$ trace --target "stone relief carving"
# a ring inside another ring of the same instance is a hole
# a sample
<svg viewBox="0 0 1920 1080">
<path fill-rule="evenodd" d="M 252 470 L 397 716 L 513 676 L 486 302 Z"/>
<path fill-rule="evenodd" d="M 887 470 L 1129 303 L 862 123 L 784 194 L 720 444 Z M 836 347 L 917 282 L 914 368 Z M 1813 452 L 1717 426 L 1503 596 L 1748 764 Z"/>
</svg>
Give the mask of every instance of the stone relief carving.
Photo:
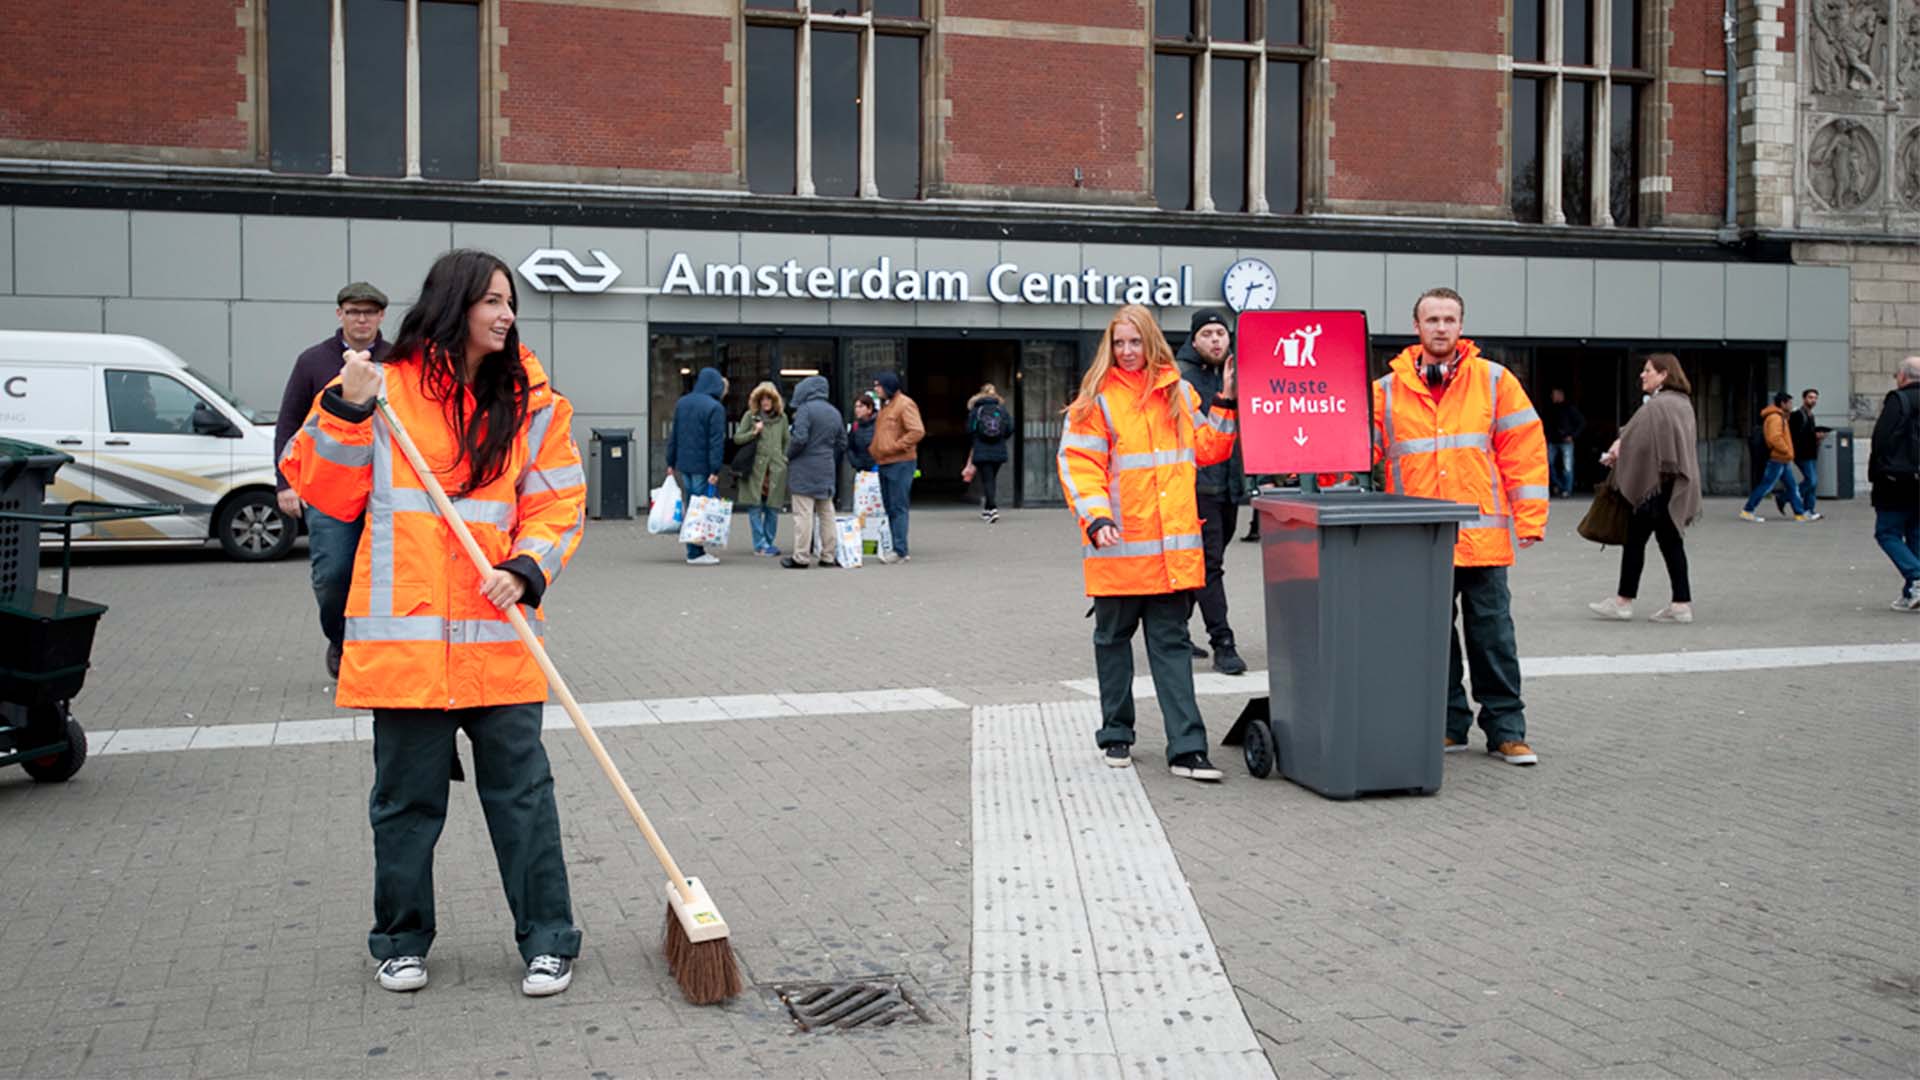
<svg viewBox="0 0 1920 1080">
<path fill-rule="evenodd" d="M 1820 127 L 1811 140 L 1807 160 L 1809 176 L 1814 193 L 1831 209 L 1844 211 L 1859 208 L 1878 191 L 1881 176 L 1880 149 L 1872 133 L 1857 121 L 1841 118 L 1832 120 Z"/>
<path fill-rule="evenodd" d="M 1898 49 L 1899 63 L 1897 81 L 1900 91 L 1910 100 L 1920 99 L 1920 0 L 1900 0 L 1899 15 L 1901 32 Z"/>
<path fill-rule="evenodd" d="M 1886 84 L 1888 49 L 1888 30 L 1885 0 L 1815 0 L 1810 17 L 1810 77 L 1815 93 L 1879 93 Z"/>
<path fill-rule="evenodd" d="M 1908 210 L 1920 211 L 1920 127 L 1909 129 L 1899 144 L 1895 161 L 1896 177 L 1896 187 L 1901 204 Z"/>
</svg>

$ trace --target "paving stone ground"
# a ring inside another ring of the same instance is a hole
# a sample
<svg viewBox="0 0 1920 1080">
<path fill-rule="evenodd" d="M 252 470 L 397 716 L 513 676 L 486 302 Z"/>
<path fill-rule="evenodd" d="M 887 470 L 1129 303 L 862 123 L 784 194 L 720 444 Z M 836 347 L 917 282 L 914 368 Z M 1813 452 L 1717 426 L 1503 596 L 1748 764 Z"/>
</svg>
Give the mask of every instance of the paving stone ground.
<svg viewBox="0 0 1920 1080">
<path fill-rule="evenodd" d="M 649 725 L 608 731 L 605 740 L 687 868 L 711 882 L 752 988 L 725 1009 L 682 1004 L 659 959 L 660 872 L 575 735 L 550 734 L 576 910 L 587 940 L 575 987 L 559 998 L 528 1002 L 477 805 L 457 788 L 438 866 L 441 928 L 429 991 L 407 998 L 378 990 L 363 948 L 370 888 L 367 747 L 359 743 L 101 756 L 63 787 L 0 774 L 0 1076 L 967 1076 L 972 874 L 967 711 Z M 1477 753 L 1452 757 L 1439 795 L 1330 802 L 1281 780 L 1254 781 L 1226 750 L 1227 783 L 1206 788 L 1167 776 L 1152 701 L 1142 701 L 1140 776 L 1260 1045 L 1279 1076 L 1912 1076 L 1920 1073 L 1920 681 L 1912 663 L 1740 672 L 1533 679 L 1526 692 L 1541 767 L 1516 770 Z M 801 574 L 738 553 L 711 571 L 681 566 L 672 544 L 625 523 L 598 523 L 550 598 L 555 658 L 585 700 L 931 686 L 973 705 L 1079 698 L 1060 683 L 1092 673 L 1070 521 L 1062 510 L 1012 513 L 991 529 L 962 512 L 917 514 L 911 565 Z M 1594 622 L 1583 604 L 1609 592 L 1618 557 L 1570 536 L 1579 507 L 1557 502 L 1553 537 L 1513 574 L 1521 651 L 1529 657 L 1920 641 L 1920 618 L 1887 612 L 1894 575 L 1871 541 L 1864 500 L 1815 525 L 1741 525 L 1719 499 L 1688 537 L 1701 622 L 1685 627 Z M 76 713 L 99 730 L 333 716 L 302 562 L 237 567 L 208 554 L 91 556 L 75 571 L 75 593 L 110 603 Z M 799 1035 L 771 995 L 773 985 L 884 974 L 903 976 L 931 1022 L 867 1033 Z M 1235 544 L 1229 570 L 1244 653 L 1262 654 L 1255 546 Z M 1203 700 L 1216 741 L 1245 696 Z M 1642 604 L 1656 607 L 1666 580 L 1655 559 Z"/>
</svg>

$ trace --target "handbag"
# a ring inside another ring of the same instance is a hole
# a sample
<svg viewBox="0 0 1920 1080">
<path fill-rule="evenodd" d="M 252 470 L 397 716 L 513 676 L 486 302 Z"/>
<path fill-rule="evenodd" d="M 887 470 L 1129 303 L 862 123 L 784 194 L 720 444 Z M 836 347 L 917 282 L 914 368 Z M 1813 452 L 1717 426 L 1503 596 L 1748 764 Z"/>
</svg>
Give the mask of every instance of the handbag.
<svg viewBox="0 0 1920 1080">
<path fill-rule="evenodd" d="M 745 480 L 754 469 L 760 440 L 757 438 L 738 449 L 729 465 L 730 469 L 735 473 L 738 479 Z"/>
<path fill-rule="evenodd" d="M 1632 507 L 1615 487 L 1610 476 L 1596 488 L 1594 500 L 1576 529 L 1583 538 L 1602 545 L 1624 546 L 1627 540 Z"/>
</svg>

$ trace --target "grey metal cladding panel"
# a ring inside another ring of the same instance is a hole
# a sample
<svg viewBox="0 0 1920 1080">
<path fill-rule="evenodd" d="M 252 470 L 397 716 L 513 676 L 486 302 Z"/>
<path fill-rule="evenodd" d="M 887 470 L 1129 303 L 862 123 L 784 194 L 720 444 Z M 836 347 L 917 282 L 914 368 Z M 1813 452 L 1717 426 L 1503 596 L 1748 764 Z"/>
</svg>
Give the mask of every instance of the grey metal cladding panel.
<svg viewBox="0 0 1920 1080">
<path fill-rule="evenodd" d="M 1725 336 L 1726 281 L 1724 264 L 1715 263 L 1686 263 L 1664 262 L 1661 266 L 1661 337 L 1667 339 L 1718 339 Z"/>
<path fill-rule="evenodd" d="M 686 253 L 698 273 L 705 262 L 738 262 L 740 249 L 739 234 L 731 232 L 700 232 L 677 230 L 651 230 L 648 235 L 645 284 L 657 287 L 664 282 L 668 265 L 675 254 Z M 716 323 L 733 326 L 739 322 L 740 304 L 736 298 L 715 298 L 675 295 L 652 297 L 648 305 L 648 317 L 653 322 Z M 629 283 L 623 274 L 622 283 Z"/>
<path fill-rule="evenodd" d="M 476 248 L 494 254 L 515 268 L 535 250 L 554 246 L 551 229 L 547 226 L 453 223 L 452 242 L 455 248 Z M 548 294 L 533 289 L 515 271 L 515 285 L 518 296 L 518 314 L 524 318 L 544 318 L 551 313 L 551 300 Z M 644 261 L 635 261 L 628 270 L 629 275 L 644 267 Z M 622 268 L 628 268 L 629 264 L 620 261 Z"/>
<path fill-rule="evenodd" d="M 1082 269 L 1079 245 L 1074 243 L 1002 242 L 1000 246 L 1000 262 L 1017 264 L 1018 272 L 1007 276 L 1004 282 L 1005 288 L 1018 293 L 1021 278 L 1030 273 L 1079 275 Z M 1076 305 L 1030 304 L 1024 302 L 1000 306 L 1000 324 L 1006 328 L 1073 329 L 1078 325 L 1078 309 Z"/>
<path fill-rule="evenodd" d="M 1850 340 L 1850 278 L 1848 270 L 1843 267 L 1794 266 L 1789 269 L 1788 337 L 1795 340 L 1816 340 L 1845 342 Z"/>
<path fill-rule="evenodd" d="M 240 217 L 228 214 L 137 212 L 131 214 L 132 260 L 132 290 L 134 297 L 232 299 L 241 296 Z"/>
<path fill-rule="evenodd" d="M 245 299 L 327 303 L 331 308 L 340 288 L 349 283 L 347 227 L 345 219 L 248 216 L 241 218 L 243 265 L 242 294 Z M 391 298 L 393 291 L 381 285 Z"/>
<path fill-rule="evenodd" d="M 551 357 L 552 337 L 552 323 L 546 319 L 521 319 L 516 324 L 522 344 L 532 350 L 551 380 L 555 378 L 554 363 Z"/>
<path fill-rule="evenodd" d="M 1128 267 L 1156 267 L 1161 263 L 1158 245 L 1082 244 L 1081 249 L 1082 267 L 1095 269 L 1104 276 L 1131 272 Z M 1079 324 L 1082 330 L 1105 331 L 1118 304 L 1088 305 L 1080 307 Z M 1061 326 L 1067 325 L 1067 320 L 1062 319 Z"/>
<path fill-rule="evenodd" d="M 1299 310 L 1312 308 L 1312 256 L 1310 252 L 1298 250 L 1276 250 L 1240 249 L 1235 252 L 1235 259 L 1254 258 L 1266 263 L 1274 272 L 1277 280 L 1277 293 L 1274 310 Z"/>
<path fill-rule="evenodd" d="M 644 411 L 648 392 L 646 360 L 649 328 L 643 323 L 623 323 L 603 321 L 564 321 L 554 323 L 552 353 L 555 363 L 553 385 L 579 407 L 583 403 L 601 412 Z"/>
<path fill-rule="evenodd" d="M 1514 257 L 1486 256 L 1462 256 L 1457 260 L 1458 290 L 1467 302 L 1465 327 L 1469 336 L 1524 335 L 1527 331 L 1527 309 L 1528 283 L 1526 259 Z M 1396 315 L 1390 327 L 1391 332 L 1400 333 L 1412 323 L 1410 309 L 1402 323 Z"/>
<path fill-rule="evenodd" d="M 1357 252 L 1315 252 L 1313 256 L 1313 306 L 1317 309 L 1364 310 L 1370 327 L 1383 326 L 1387 318 L 1385 303 L 1385 256 L 1379 253 Z"/>
<path fill-rule="evenodd" d="M 98 299 L 23 297 L 0 297 L 0 329 L 13 330 L 64 331 L 98 333 L 103 331 L 103 301 Z"/>
<path fill-rule="evenodd" d="M 551 230 L 551 247 L 570 252 L 583 263 L 594 264 L 598 261 L 590 252 L 600 251 L 622 271 L 611 287 L 624 288 L 659 284 L 660 277 L 648 277 L 649 236 L 645 229 L 561 227 Z M 645 321 L 650 299 L 644 295 L 628 293 L 572 294 L 563 292 L 539 293 L 521 278 L 519 286 L 523 299 L 529 295 L 544 297 L 554 318 L 572 321 L 583 320 Z M 516 265 L 535 249 L 529 248 L 512 261 Z"/>
<path fill-rule="evenodd" d="M 1778 341 L 1787 338 L 1788 310 L 1788 266 L 1730 264 L 1725 267 L 1725 311 L 1723 336 L 1728 339 Z"/>
<path fill-rule="evenodd" d="M 403 307 L 417 298 L 427 272 L 435 260 L 453 247 L 451 225 L 443 222 L 416 222 L 354 219 L 349 222 L 349 273 L 353 280 L 370 282 L 387 293 L 394 307 Z"/>
<path fill-rule="evenodd" d="M 835 236 L 828 237 L 828 251 L 834 265 L 878 268 L 883 257 L 888 260 L 886 268 L 890 280 L 894 280 L 899 270 L 914 268 L 916 258 L 914 242 L 910 237 Z M 914 323 L 913 304 L 894 301 L 861 301 L 835 301 L 827 305 L 829 323 L 840 326 L 909 327 Z"/>
<path fill-rule="evenodd" d="M 1458 261 L 1454 256 L 1388 254 L 1386 269 L 1386 291 L 1383 319 L 1390 328 L 1397 330 L 1400 320 L 1411 321 L 1414 303 L 1427 289 L 1441 286 L 1458 289 Z"/>
<path fill-rule="evenodd" d="M 917 325 L 925 327 L 997 327 L 999 323 L 998 305 L 992 303 L 986 291 L 985 277 L 1000 258 L 1000 245 L 994 241 L 935 239 L 916 240 L 918 267 L 923 273 L 934 270 L 964 271 L 968 276 L 976 301 L 967 303 L 923 302 L 915 305 Z"/>
<path fill-rule="evenodd" d="M 105 324 L 107 332 L 135 335 L 153 340 L 172 350 L 191 366 L 231 385 L 229 321 L 229 302 L 222 300 L 167 300 L 114 298 L 106 301 Z M 275 402 L 244 399 L 248 404 L 271 409 Z"/>
<path fill-rule="evenodd" d="M 269 408 L 277 407 L 297 354 L 335 333 L 339 328 L 333 296 L 337 284 L 322 303 L 272 302 L 237 302 L 231 306 L 231 388 L 244 400 Z M 390 329 L 398 323 L 390 310 L 387 321 Z"/>
<path fill-rule="evenodd" d="M 1797 397 L 1803 389 L 1811 387 L 1822 392 L 1821 413 L 1844 417 L 1851 383 L 1848 342 L 1790 341 L 1787 348 L 1785 373 L 1786 391 Z M 1874 387 L 1876 399 L 1879 389 Z M 1886 387 L 1892 388 L 1890 379 Z"/>
<path fill-rule="evenodd" d="M 1657 339 L 1661 334 L 1661 267 L 1659 263 L 1648 261 L 1604 260 L 1595 263 L 1594 303 L 1595 307 L 1593 333 L 1595 337 Z"/>
<path fill-rule="evenodd" d="M 829 241 L 825 235 L 769 234 L 750 233 L 740 236 L 740 263 L 752 270 L 761 265 L 780 265 L 792 258 L 804 271 L 820 267 L 834 268 L 829 256 Z M 741 300 L 741 322 L 754 325 L 823 324 L 828 321 L 830 301 L 815 299 L 774 299 L 750 298 Z M 801 287 L 807 287 L 804 273 Z M 833 289 L 838 289 L 838 274 Z"/>
<path fill-rule="evenodd" d="M 1594 269 L 1591 259 L 1527 259 L 1527 333 L 1535 337 L 1591 337 L 1593 324 Z M 1467 324 L 1470 330 L 1474 325 L 1470 319 Z"/>
<path fill-rule="evenodd" d="M 126 296 L 129 292 L 129 215 L 128 211 L 19 207 L 14 211 L 15 292 L 21 295 L 66 296 Z"/>
<path fill-rule="evenodd" d="M 13 227 L 14 207 L 0 208 L 0 294 L 9 294 L 13 292 L 14 275 L 13 270 Z"/>
<path fill-rule="evenodd" d="M 1202 248 L 1169 246 L 1162 248 L 1157 274 L 1177 278 L 1183 266 L 1191 266 L 1194 306 L 1175 305 L 1156 309 L 1164 329 L 1185 334 L 1190 324 L 1193 313 L 1203 307 L 1216 309 L 1229 317 L 1233 314 L 1226 304 L 1223 293 L 1223 278 L 1238 257 L 1236 248 Z"/>
</svg>

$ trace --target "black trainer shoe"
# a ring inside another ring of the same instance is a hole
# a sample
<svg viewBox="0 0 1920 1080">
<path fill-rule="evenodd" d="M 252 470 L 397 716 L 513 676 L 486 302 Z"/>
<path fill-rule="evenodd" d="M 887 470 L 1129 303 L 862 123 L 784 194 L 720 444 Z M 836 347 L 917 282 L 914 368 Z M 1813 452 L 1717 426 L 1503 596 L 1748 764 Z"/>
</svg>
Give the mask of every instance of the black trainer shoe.
<svg viewBox="0 0 1920 1080">
<path fill-rule="evenodd" d="M 385 989 L 396 992 L 411 992 L 424 988 L 428 983 L 428 975 L 424 957 L 416 956 L 402 956 L 387 959 L 380 964 L 377 974 L 380 985 Z"/>
<path fill-rule="evenodd" d="M 1192 656 L 1196 659 L 1206 659 L 1211 655 L 1208 649 L 1202 647 L 1195 643 L 1190 643 Z"/>
<path fill-rule="evenodd" d="M 1217 782 L 1223 779 L 1224 773 L 1214 766 L 1203 752 L 1191 752 L 1174 757 L 1170 764 L 1170 770 L 1173 775 L 1198 781 Z"/>
<path fill-rule="evenodd" d="M 522 985 L 523 994 L 533 997 L 557 994 L 567 989 L 571 979 L 571 959 L 550 955 L 539 955 L 529 963 Z"/>
<path fill-rule="evenodd" d="M 811 563 L 799 561 L 791 556 L 783 556 L 780 560 L 780 564 L 783 568 L 794 569 L 801 569 L 808 568 Z"/>
<path fill-rule="evenodd" d="M 1245 662 L 1241 658 L 1232 644 L 1216 645 L 1213 650 L 1213 666 L 1216 671 L 1225 675 L 1236 676 L 1244 674 L 1248 670 Z"/>
<path fill-rule="evenodd" d="M 1129 744 L 1109 744 L 1104 750 L 1104 761 L 1107 766 L 1113 768 L 1129 768 L 1132 763 Z"/>
<path fill-rule="evenodd" d="M 326 666 L 331 678 L 338 679 L 343 653 L 343 645 L 339 643 L 330 643 L 326 652 Z"/>
</svg>

